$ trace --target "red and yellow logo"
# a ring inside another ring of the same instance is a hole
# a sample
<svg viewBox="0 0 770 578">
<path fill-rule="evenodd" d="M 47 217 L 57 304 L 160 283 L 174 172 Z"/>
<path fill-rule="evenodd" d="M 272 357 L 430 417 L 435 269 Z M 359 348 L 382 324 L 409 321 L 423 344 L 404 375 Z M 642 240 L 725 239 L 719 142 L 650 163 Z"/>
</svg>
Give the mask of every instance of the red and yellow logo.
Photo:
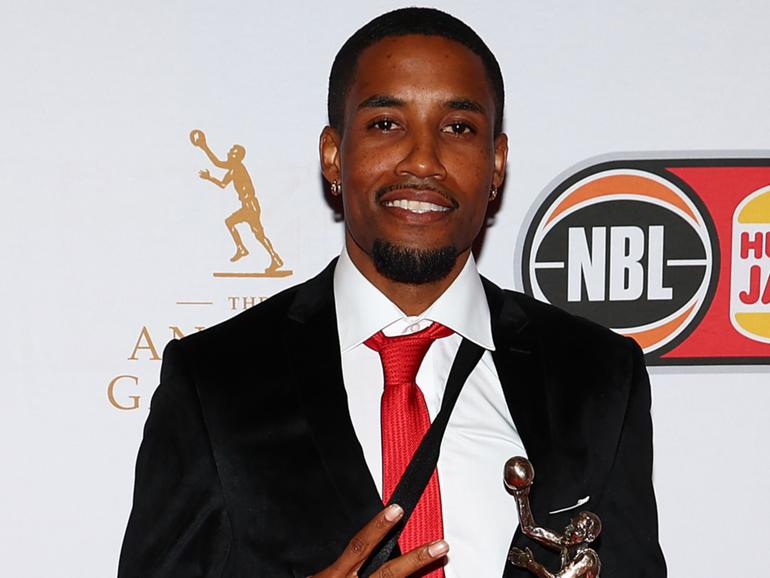
<svg viewBox="0 0 770 578">
<path fill-rule="evenodd" d="M 524 292 L 600 323 L 639 342 L 651 365 L 734 364 L 770 364 L 770 159 L 732 159 L 682 158 L 678 159 L 620 159 L 603 162 L 577 170 L 548 190 L 527 227 L 518 257 Z"/>
<path fill-rule="evenodd" d="M 763 187 L 746 197 L 735 210 L 733 222 L 733 250 L 731 284 L 731 321 L 738 332 L 751 339 L 770 343 L 770 187 Z"/>
</svg>

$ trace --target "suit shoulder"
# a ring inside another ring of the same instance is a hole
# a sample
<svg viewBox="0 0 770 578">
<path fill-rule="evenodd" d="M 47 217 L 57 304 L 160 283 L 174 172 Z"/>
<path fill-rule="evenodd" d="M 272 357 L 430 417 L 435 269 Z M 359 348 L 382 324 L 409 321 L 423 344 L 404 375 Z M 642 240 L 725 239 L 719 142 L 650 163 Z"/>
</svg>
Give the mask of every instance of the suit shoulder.
<svg viewBox="0 0 770 578">
<path fill-rule="evenodd" d="M 285 339 L 290 320 L 296 319 L 303 306 L 319 306 L 325 311 L 334 306 L 333 295 L 333 273 L 336 260 L 333 260 L 324 270 L 314 277 L 284 290 L 231 318 L 201 331 L 171 342 L 164 353 L 164 362 L 167 354 L 180 361 L 179 365 L 190 368 L 202 375 L 215 376 L 246 374 L 253 372 L 255 367 L 263 367 L 272 364 L 286 354 Z"/>
<path fill-rule="evenodd" d="M 190 354 L 194 355 L 198 352 L 225 347 L 231 344 L 242 344 L 245 338 L 253 346 L 274 340 L 277 332 L 286 318 L 288 311 L 301 284 L 288 288 L 278 293 L 234 316 L 217 324 L 193 334 L 188 335 L 181 339 L 179 345 Z"/>
<path fill-rule="evenodd" d="M 527 324 L 521 329 L 535 344 L 544 373 L 549 377 L 548 382 L 554 384 L 570 384 L 570 391 L 579 393 L 584 401 L 592 391 L 601 400 L 609 399 L 608 395 L 624 404 L 634 384 L 643 382 L 640 378 L 645 372 L 643 353 L 636 342 L 592 321 L 517 292 L 507 292 L 509 298 L 514 299 L 526 316 Z M 557 395 L 568 396 L 564 389 L 559 386 Z"/>
<path fill-rule="evenodd" d="M 506 295 L 516 303 L 525 314 L 531 330 L 541 337 L 547 344 L 554 345 L 558 344 L 564 347 L 580 351 L 588 349 L 598 352 L 617 354 L 622 351 L 630 352 L 638 347 L 634 341 L 618 334 L 608 328 L 586 318 L 573 314 L 553 305 L 539 301 L 528 295 L 515 291 L 505 290 Z"/>
</svg>

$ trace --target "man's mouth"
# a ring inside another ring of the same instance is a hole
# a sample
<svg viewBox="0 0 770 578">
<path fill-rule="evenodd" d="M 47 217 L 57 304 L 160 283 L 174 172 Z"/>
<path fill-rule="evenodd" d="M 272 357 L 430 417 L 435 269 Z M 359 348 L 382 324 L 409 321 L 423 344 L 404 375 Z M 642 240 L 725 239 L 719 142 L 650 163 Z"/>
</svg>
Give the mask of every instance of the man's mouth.
<svg viewBox="0 0 770 578">
<path fill-rule="evenodd" d="M 395 199 L 385 201 L 381 204 L 386 207 L 392 207 L 402 209 L 414 213 L 421 214 L 433 212 L 446 212 L 451 211 L 449 207 L 436 204 L 431 202 L 407 199 Z"/>
<path fill-rule="evenodd" d="M 431 222 L 442 219 L 449 213 L 458 208 L 458 203 L 450 194 L 433 186 L 428 186 L 424 183 L 401 183 L 403 184 L 392 185 L 377 192 L 376 199 L 381 206 L 392 211 L 395 215 L 419 222 Z"/>
</svg>

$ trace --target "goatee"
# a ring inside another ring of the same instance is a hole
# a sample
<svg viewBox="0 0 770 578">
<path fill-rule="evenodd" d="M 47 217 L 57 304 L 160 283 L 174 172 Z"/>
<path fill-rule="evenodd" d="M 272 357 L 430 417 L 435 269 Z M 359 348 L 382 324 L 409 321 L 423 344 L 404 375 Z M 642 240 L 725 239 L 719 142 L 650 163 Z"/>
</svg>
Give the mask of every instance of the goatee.
<svg viewBox="0 0 770 578">
<path fill-rule="evenodd" d="M 399 246 L 384 240 L 376 239 L 372 247 L 372 258 L 378 272 L 390 280 L 402 283 L 413 284 L 423 284 L 438 281 L 446 277 L 454 267 L 458 254 L 457 249 L 452 245 L 434 249 L 421 249 Z"/>
</svg>

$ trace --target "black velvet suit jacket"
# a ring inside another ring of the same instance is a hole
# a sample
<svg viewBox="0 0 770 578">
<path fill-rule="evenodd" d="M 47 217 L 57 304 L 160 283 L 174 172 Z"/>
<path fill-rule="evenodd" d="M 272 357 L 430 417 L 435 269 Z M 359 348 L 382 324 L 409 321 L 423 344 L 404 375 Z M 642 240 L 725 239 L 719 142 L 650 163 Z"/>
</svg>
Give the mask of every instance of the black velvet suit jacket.
<svg viewBox="0 0 770 578">
<path fill-rule="evenodd" d="M 119 578 L 184 577 L 303 577 L 323 569 L 337 557 L 353 534 L 383 507 L 350 420 L 342 375 L 332 287 L 333 263 L 316 278 L 285 291 L 224 323 L 170 344 L 166 347 L 160 384 L 154 396 L 137 463 L 134 502 L 121 554 Z M 485 281 L 496 348 L 493 357 L 510 411 L 537 474 L 531 497 L 535 521 L 560 531 L 577 509 L 550 516 L 548 512 L 574 505 L 580 498 L 591 496 L 584 508 L 596 512 L 603 520 L 603 533 L 595 545 L 603 561 L 602 577 L 665 577 L 665 565 L 658 543 L 656 504 L 651 483 L 652 456 L 649 385 L 640 350 L 634 343 L 596 325 Z M 521 535 L 520 529 L 511 540 L 519 546 L 531 546 L 537 559 L 556 570 L 558 557 Z M 505 578 L 531 576 L 506 562 Z"/>
</svg>

